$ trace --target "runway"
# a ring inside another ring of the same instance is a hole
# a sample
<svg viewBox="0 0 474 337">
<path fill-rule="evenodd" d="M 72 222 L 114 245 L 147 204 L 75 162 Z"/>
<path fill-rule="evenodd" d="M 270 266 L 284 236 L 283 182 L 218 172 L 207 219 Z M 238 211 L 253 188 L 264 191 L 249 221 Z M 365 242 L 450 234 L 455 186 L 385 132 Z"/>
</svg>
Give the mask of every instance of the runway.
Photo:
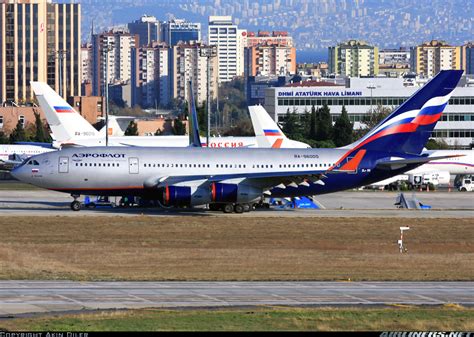
<svg viewBox="0 0 474 337">
<path fill-rule="evenodd" d="M 220 307 L 271 305 L 298 306 L 362 306 L 400 304 L 411 305 L 440 305 L 452 303 L 468 306 L 474 305 L 474 282 L 81 282 L 59 281 L 2 281 L 0 285 L 0 317 L 32 313 L 61 312 L 83 310 L 157 308 Z"/>
<path fill-rule="evenodd" d="M 79 212 L 72 212 L 69 207 L 72 198 L 66 194 L 43 190 L 0 190 L 0 216 L 98 216 L 134 216 L 138 215 L 161 216 L 184 215 L 259 217 L 377 217 L 384 218 L 389 217 L 412 218 L 474 218 L 474 194 L 457 192 L 419 192 L 414 195 L 424 204 L 429 205 L 433 208 L 427 211 L 401 210 L 394 205 L 398 192 L 368 191 L 349 191 L 317 196 L 317 201 L 326 208 L 319 210 L 300 210 L 284 209 L 260 210 L 255 212 L 237 215 L 233 214 L 224 214 L 220 212 L 206 212 L 202 209 L 188 210 L 175 210 L 128 208 L 129 209 L 115 208 L 84 209 Z M 405 196 L 411 196 L 414 192 L 406 192 Z"/>
</svg>

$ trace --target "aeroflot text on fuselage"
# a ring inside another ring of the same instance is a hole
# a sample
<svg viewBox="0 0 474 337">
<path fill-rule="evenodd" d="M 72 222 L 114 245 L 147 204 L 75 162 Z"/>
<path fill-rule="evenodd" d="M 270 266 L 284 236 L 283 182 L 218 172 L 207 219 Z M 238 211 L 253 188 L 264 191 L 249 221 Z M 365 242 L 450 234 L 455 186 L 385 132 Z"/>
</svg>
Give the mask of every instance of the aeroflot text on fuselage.
<svg viewBox="0 0 474 337">
<path fill-rule="evenodd" d="M 320 91 L 303 91 L 299 92 L 289 91 L 286 91 L 282 92 L 278 92 L 278 97 L 347 97 L 362 96 L 362 91 L 342 91 L 338 92 L 326 91 L 328 92 Z"/>
<path fill-rule="evenodd" d="M 115 158 L 113 159 L 125 158 L 125 154 L 121 154 L 105 153 L 100 153 L 102 154 L 96 153 L 80 153 L 78 154 L 73 154 L 72 158 L 82 158 L 80 159 L 87 158 Z"/>
</svg>

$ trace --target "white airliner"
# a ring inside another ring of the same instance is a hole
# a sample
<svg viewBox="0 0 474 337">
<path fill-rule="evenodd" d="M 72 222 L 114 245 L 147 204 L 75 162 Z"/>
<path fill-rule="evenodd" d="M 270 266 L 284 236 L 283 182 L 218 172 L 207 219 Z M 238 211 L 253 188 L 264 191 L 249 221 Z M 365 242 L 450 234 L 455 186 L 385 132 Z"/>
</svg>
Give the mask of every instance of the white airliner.
<svg viewBox="0 0 474 337">
<path fill-rule="evenodd" d="M 55 140 L 55 148 L 65 145 L 86 146 L 98 146 L 105 145 L 105 129 L 100 133 L 48 85 L 42 82 L 30 82 L 40 105 L 44 112 Z M 256 107 L 251 110 L 252 121 L 256 133 L 264 133 L 263 129 L 272 132 L 267 134 L 270 139 L 257 145 L 257 137 L 211 137 L 209 147 L 216 148 L 256 147 L 295 148 L 309 148 L 309 145 L 288 139 L 268 114 L 262 107 Z M 109 136 L 109 146 L 139 146 L 162 147 L 185 147 L 189 145 L 189 136 Z M 205 137 L 200 140 L 205 145 Z M 262 128 L 262 132 L 257 128 Z"/>
<path fill-rule="evenodd" d="M 185 205 L 190 206 L 210 204 L 227 212 L 241 213 L 265 194 L 278 198 L 294 197 L 330 193 L 372 184 L 413 169 L 427 162 L 446 158 L 425 156 L 422 151 L 461 77 L 463 72 L 458 70 L 444 70 L 426 84 L 361 139 L 343 149 L 262 149 L 240 148 L 236 149 L 184 148 L 118 147 L 67 148 L 62 150 L 33 157 L 12 171 L 12 175 L 20 180 L 47 189 L 70 193 L 75 200 L 71 204 L 71 208 L 76 211 L 82 207 L 77 198 L 81 195 L 140 196 L 160 201 L 167 206 Z M 196 136 L 192 142 L 197 145 L 200 139 Z"/>
<path fill-rule="evenodd" d="M 0 170 L 4 170 L 8 171 L 14 166 L 19 164 L 29 157 L 48 152 L 55 151 L 57 150 L 50 146 L 32 145 L 5 144 L 0 146 Z"/>
<path fill-rule="evenodd" d="M 422 152 L 432 157 L 454 156 L 458 156 L 456 157 L 434 160 L 418 167 L 403 174 L 371 184 L 370 186 L 377 187 L 384 187 L 398 181 L 409 181 L 410 183 L 415 185 L 422 184 L 425 176 L 436 185 L 443 185 L 448 186 L 451 181 L 451 175 L 470 175 L 474 174 L 474 150 L 430 150 Z"/>
</svg>

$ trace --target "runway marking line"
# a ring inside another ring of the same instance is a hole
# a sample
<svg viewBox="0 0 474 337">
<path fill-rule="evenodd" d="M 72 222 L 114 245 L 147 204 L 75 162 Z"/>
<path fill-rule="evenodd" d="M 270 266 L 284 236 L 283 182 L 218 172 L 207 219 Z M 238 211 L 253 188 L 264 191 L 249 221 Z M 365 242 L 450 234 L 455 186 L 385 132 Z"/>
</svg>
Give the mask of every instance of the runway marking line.
<svg viewBox="0 0 474 337">
<path fill-rule="evenodd" d="M 72 302 L 76 304 L 80 305 L 85 308 L 87 306 L 84 303 L 71 298 L 65 296 L 60 294 L 54 294 L 54 295 L 67 301 Z"/>
<path fill-rule="evenodd" d="M 427 296 L 416 294 L 417 297 L 428 300 L 432 301 L 439 304 L 444 304 L 447 302 L 433 298 Z"/>
</svg>

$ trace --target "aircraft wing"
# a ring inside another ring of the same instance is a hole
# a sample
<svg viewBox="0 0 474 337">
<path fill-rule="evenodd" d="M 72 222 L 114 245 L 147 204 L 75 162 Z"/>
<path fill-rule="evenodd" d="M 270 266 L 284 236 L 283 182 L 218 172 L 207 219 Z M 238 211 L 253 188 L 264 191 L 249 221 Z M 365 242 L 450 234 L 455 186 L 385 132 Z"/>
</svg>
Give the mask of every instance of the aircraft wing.
<svg viewBox="0 0 474 337">
<path fill-rule="evenodd" d="M 379 161 L 376 166 L 377 168 L 385 170 L 394 170 L 399 169 L 411 164 L 423 164 L 427 163 L 431 161 L 449 158 L 461 157 L 465 155 L 446 155 L 448 156 L 425 157 L 414 158 L 406 159 L 399 159 L 387 160 Z"/>
<path fill-rule="evenodd" d="M 156 188 L 178 184 L 184 184 L 187 182 L 193 182 L 200 181 L 209 184 L 218 182 L 222 182 L 240 180 L 239 182 L 250 182 L 254 185 L 261 187 L 262 189 L 274 187 L 278 185 L 290 185 L 299 184 L 303 185 L 309 182 L 324 184 L 322 180 L 326 177 L 323 171 L 313 171 L 289 172 L 278 172 L 246 173 L 211 175 L 204 175 L 182 176 L 154 177 L 147 179 L 144 183 L 145 188 Z"/>
</svg>

